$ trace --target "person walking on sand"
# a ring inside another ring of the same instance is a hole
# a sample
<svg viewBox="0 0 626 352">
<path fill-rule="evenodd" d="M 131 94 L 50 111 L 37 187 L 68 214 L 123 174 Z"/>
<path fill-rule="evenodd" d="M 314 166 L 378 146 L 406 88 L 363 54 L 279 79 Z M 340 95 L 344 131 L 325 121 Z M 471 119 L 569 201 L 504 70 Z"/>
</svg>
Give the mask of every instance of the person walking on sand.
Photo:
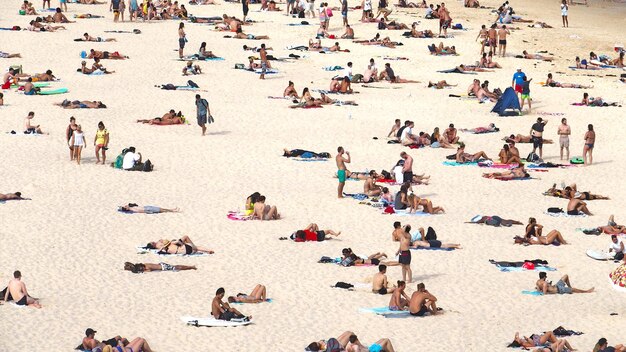
<svg viewBox="0 0 626 352">
<path fill-rule="evenodd" d="M 261 64 L 261 72 L 260 79 L 264 80 L 265 79 L 265 75 L 267 71 L 268 64 L 267 59 L 267 54 L 265 45 L 263 42 L 260 47 L 259 53 Z"/>
<path fill-rule="evenodd" d="M 344 151 L 344 148 L 340 146 L 337 150 L 338 154 L 335 158 L 336 159 L 336 163 L 338 170 L 337 174 L 339 183 L 338 188 L 338 198 L 343 198 L 343 190 L 347 176 L 347 171 L 345 163 L 350 163 L 351 161 L 350 153 Z M 347 156 L 345 159 L 343 156 L 344 152 Z"/>
<path fill-rule="evenodd" d="M 197 124 L 201 127 L 202 131 L 202 136 L 204 136 L 206 132 L 206 122 L 210 123 L 214 121 L 210 113 L 209 104 L 207 100 L 203 98 L 201 98 L 200 94 L 196 94 L 196 99 L 195 103 L 197 108 Z"/>
<path fill-rule="evenodd" d="M 567 27 L 569 26 L 568 19 L 568 10 L 569 8 L 566 0 L 562 0 L 561 7 L 561 13 L 562 17 L 563 27 Z"/>
<path fill-rule="evenodd" d="M 557 133 L 559 135 L 560 153 L 560 159 L 564 161 L 563 154 L 564 148 L 566 151 L 566 156 L 565 160 L 569 160 L 569 136 L 571 133 L 571 129 L 567 122 L 567 118 L 562 118 L 561 124 L 558 128 Z"/>
<path fill-rule="evenodd" d="M 516 72 L 513 76 L 512 82 L 512 86 L 517 94 L 521 94 L 522 92 L 522 85 L 524 81 L 525 73 L 521 71 L 523 70 L 521 68 L 517 68 Z"/>
<path fill-rule="evenodd" d="M 243 18 L 243 22 L 245 25 L 246 21 L 247 15 L 249 11 L 249 0 L 242 0 L 241 2 L 242 2 Z"/>
<path fill-rule="evenodd" d="M 75 120 L 74 116 L 70 117 L 70 123 L 67 127 L 66 132 L 66 141 L 69 147 L 70 153 L 70 161 L 74 161 L 74 150 L 73 146 L 70 142 L 71 138 L 73 134 L 76 130 L 77 129 L 77 125 L 75 121 Z"/>
<path fill-rule="evenodd" d="M 109 137 L 109 133 L 102 121 L 98 122 L 98 129 L 95 136 L 94 141 L 95 150 L 96 158 L 97 159 L 96 164 L 100 164 L 100 150 L 102 157 L 102 165 L 105 165 L 106 161 L 106 150 L 108 149 Z"/>
<path fill-rule="evenodd" d="M 596 135 L 592 124 L 588 124 L 588 130 L 584 136 L 585 144 L 583 150 L 583 157 L 585 165 L 591 165 L 593 162 L 593 155 L 592 157 L 596 136 Z"/>
<path fill-rule="evenodd" d="M 120 2 L 123 0 L 111 0 L 110 7 L 110 11 L 112 11 L 114 15 L 114 22 L 118 22 L 120 14 Z"/>
<path fill-rule="evenodd" d="M 72 135 L 70 142 L 70 144 L 74 149 L 74 158 L 79 165 L 80 165 L 82 150 L 84 148 L 86 148 L 85 138 L 82 129 L 81 125 L 77 125 L 76 131 Z"/>
<path fill-rule="evenodd" d="M 530 133 L 531 137 L 531 140 L 533 144 L 533 148 L 532 153 L 535 153 L 538 148 L 539 150 L 539 156 L 541 160 L 543 158 L 542 154 L 543 140 L 543 134 L 545 126 L 548 122 L 547 120 L 543 120 L 540 116 L 536 123 L 532 125 Z"/>
<path fill-rule="evenodd" d="M 412 271 L 410 266 L 411 262 L 411 254 L 410 250 L 411 240 L 411 235 L 404 230 L 400 237 L 400 243 L 399 248 L 396 253 L 396 255 L 399 255 L 399 263 L 401 264 L 403 281 L 410 283 L 412 282 Z"/>
<path fill-rule="evenodd" d="M 510 35 L 510 31 L 506 28 L 506 25 L 503 25 L 501 29 L 498 32 L 499 55 L 502 57 L 506 56 L 506 48 L 507 42 L 506 38 L 509 33 Z M 494 49 L 494 55 L 495 53 L 495 47 Z"/>
<path fill-rule="evenodd" d="M 523 78 L 522 86 L 522 90 L 520 100 L 520 111 L 524 110 L 523 109 L 524 103 L 527 99 L 528 103 L 528 113 L 532 112 L 531 111 L 531 102 L 532 100 L 530 96 L 530 82 L 532 81 L 532 77 L 529 81 L 525 75 Z"/>
<path fill-rule="evenodd" d="M 179 58 L 183 59 L 183 52 L 185 45 L 187 41 L 186 36 L 184 29 L 184 22 L 180 22 L 178 31 L 179 41 L 179 51 L 178 49 L 179 54 Z"/>
<path fill-rule="evenodd" d="M 21 280 L 21 271 L 14 271 L 14 277 L 8 284 L 4 298 L 4 301 L 8 301 L 13 300 L 17 305 L 22 306 L 32 306 L 36 308 L 42 308 L 37 299 L 34 298 L 29 295 L 25 284 Z"/>
</svg>

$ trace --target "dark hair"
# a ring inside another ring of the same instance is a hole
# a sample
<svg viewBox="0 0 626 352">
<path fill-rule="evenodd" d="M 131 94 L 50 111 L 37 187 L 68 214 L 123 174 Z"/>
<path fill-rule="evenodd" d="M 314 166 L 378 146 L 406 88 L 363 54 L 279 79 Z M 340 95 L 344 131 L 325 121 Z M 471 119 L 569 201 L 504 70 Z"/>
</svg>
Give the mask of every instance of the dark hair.
<svg viewBox="0 0 626 352">
<path fill-rule="evenodd" d="M 266 197 L 262 195 L 260 195 L 257 200 L 257 201 L 262 202 L 266 200 Z"/>
<path fill-rule="evenodd" d="M 545 272 L 539 272 L 539 277 L 540 279 L 544 279 L 547 278 L 547 273 Z"/>
<path fill-rule="evenodd" d="M 28 113 L 28 116 L 34 116 L 35 113 L 32 111 Z"/>
<path fill-rule="evenodd" d="M 425 284 L 423 283 L 419 283 L 417 286 L 417 288 L 418 290 L 423 289 L 425 289 Z"/>
<path fill-rule="evenodd" d="M 588 130 L 591 131 L 593 131 L 593 124 L 589 124 L 588 126 Z"/>
<path fill-rule="evenodd" d="M 350 335 L 349 340 L 350 343 L 354 343 L 358 340 L 357 336 L 353 334 L 354 335 Z"/>
<path fill-rule="evenodd" d="M 179 27 L 179 29 L 182 29 L 184 26 L 184 22 L 180 22 Z"/>
<path fill-rule="evenodd" d="M 217 295 L 224 294 L 225 292 L 224 288 L 222 287 L 221 287 L 217 289 L 216 294 Z"/>
<path fill-rule="evenodd" d="M 386 193 L 390 192 L 388 191 L 390 190 L 386 187 L 383 187 L 382 190 L 383 194 Z"/>
<path fill-rule="evenodd" d="M 318 342 L 311 342 L 306 348 L 307 351 L 320 351 L 320 348 Z"/>
<path fill-rule="evenodd" d="M 101 121 L 99 121 L 98 126 L 98 127 L 102 126 L 104 129 L 105 126 L 103 122 Z"/>
<path fill-rule="evenodd" d="M 397 286 L 400 287 L 405 285 L 406 284 L 405 281 L 399 280 L 397 282 Z"/>
<path fill-rule="evenodd" d="M 304 230 L 300 230 L 296 231 L 295 235 L 296 239 L 299 239 L 303 240 L 305 239 L 305 235 L 306 235 Z"/>
<path fill-rule="evenodd" d="M 250 200 L 251 203 L 255 203 L 258 199 L 261 196 L 259 192 L 255 192 L 249 196 Z"/>
<path fill-rule="evenodd" d="M 337 152 L 340 153 L 343 151 L 343 148 L 344 147 L 340 146 L 337 148 Z"/>
<path fill-rule="evenodd" d="M 600 338 L 597 343 L 597 345 L 601 346 L 605 344 L 607 344 L 607 339 L 605 338 Z"/>
<path fill-rule="evenodd" d="M 397 221 L 393 223 L 393 227 L 396 228 L 400 228 L 401 226 L 401 222 Z"/>
<path fill-rule="evenodd" d="M 410 233 L 411 227 L 412 229 L 411 225 L 407 224 L 404 228 L 404 231 L 408 233 L 409 231 Z"/>
<path fill-rule="evenodd" d="M 509 147 L 508 144 L 504 144 L 503 147 L 503 148 L 505 151 L 509 151 Z"/>
<path fill-rule="evenodd" d="M 387 266 L 383 264 L 380 264 L 378 268 L 379 268 L 379 272 L 382 272 L 386 270 Z"/>
<path fill-rule="evenodd" d="M 129 152 L 133 152 L 133 154 L 136 150 L 135 147 L 131 147 L 133 146 L 129 147 L 127 151 Z"/>
<path fill-rule="evenodd" d="M 14 278 L 21 278 L 21 272 L 19 270 L 15 270 L 13 274 Z"/>
</svg>

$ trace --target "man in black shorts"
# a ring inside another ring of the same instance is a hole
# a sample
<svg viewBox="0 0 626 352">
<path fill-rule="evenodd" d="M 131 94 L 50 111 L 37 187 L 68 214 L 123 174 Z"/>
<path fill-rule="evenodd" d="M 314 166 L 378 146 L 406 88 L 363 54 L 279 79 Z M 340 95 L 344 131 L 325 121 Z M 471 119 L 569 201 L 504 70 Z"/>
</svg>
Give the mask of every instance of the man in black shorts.
<svg viewBox="0 0 626 352">
<path fill-rule="evenodd" d="M 118 22 L 119 17 L 120 13 L 120 1 L 122 0 L 111 0 L 110 9 L 110 11 L 113 11 L 114 15 L 114 22 Z"/>
<path fill-rule="evenodd" d="M 411 254 L 410 250 L 411 240 L 411 235 L 404 230 L 400 237 L 400 245 L 398 250 L 396 253 L 399 257 L 398 261 L 402 267 L 402 271 L 403 281 L 410 283 L 412 280 L 412 271 L 410 266 L 411 262 Z"/>
<path fill-rule="evenodd" d="M 541 117 L 538 117 L 536 123 L 532 125 L 530 133 L 531 137 L 531 140 L 533 144 L 533 148 L 532 153 L 536 153 L 537 147 L 539 150 L 539 156 L 542 160 L 542 153 L 543 139 L 542 137 L 545 126 L 548 122 L 547 120 L 543 121 Z"/>
<path fill-rule="evenodd" d="M 417 286 L 417 291 L 412 294 L 409 305 L 409 311 L 412 316 L 423 316 L 429 313 L 433 315 L 437 314 L 438 309 L 436 305 L 437 298 L 426 290 L 424 283 L 419 283 Z"/>
</svg>

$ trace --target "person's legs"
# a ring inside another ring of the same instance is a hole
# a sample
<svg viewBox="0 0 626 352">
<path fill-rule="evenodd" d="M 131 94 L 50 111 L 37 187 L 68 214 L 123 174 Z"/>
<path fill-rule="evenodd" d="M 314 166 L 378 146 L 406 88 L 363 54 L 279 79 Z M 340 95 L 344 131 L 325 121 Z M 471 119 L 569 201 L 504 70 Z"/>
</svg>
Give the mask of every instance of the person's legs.
<svg viewBox="0 0 626 352">
<path fill-rule="evenodd" d="M 73 161 L 74 159 L 75 151 L 74 153 L 74 148 L 75 147 L 71 146 L 69 148 L 70 157 L 70 161 Z"/>
<path fill-rule="evenodd" d="M 177 271 L 193 270 L 197 270 L 196 266 L 180 265 L 174 265 L 174 269 Z"/>
<path fill-rule="evenodd" d="M 546 331 L 540 338 L 540 343 L 543 344 L 544 344 L 549 341 L 550 343 L 554 343 L 557 342 L 557 339 L 552 331 Z"/>
<path fill-rule="evenodd" d="M 387 338 L 382 338 L 375 343 L 379 345 L 383 348 L 383 351 L 388 352 L 395 352 L 395 351 L 389 339 Z"/>
<path fill-rule="evenodd" d="M 346 331 L 340 335 L 336 338 L 341 345 L 341 346 L 345 348 L 349 341 L 349 337 L 352 335 L 354 335 L 354 332 L 350 331 Z"/>
<path fill-rule="evenodd" d="M 567 244 L 567 243 L 562 236 L 560 232 L 556 230 L 552 230 L 547 236 L 548 243 L 551 243 L 555 241 L 556 240 L 561 244 Z"/>
<path fill-rule="evenodd" d="M 338 198 L 344 198 L 343 195 L 343 187 L 344 189 L 345 182 L 339 182 L 338 189 Z"/>
<path fill-rule="evenodd" d="M 202 131 L 202 135 L 203 137 L 206 133 L 206 125 L 204 124 L 200 124 L 200 126 Z"/>
<path fill-rule="evenodd" d="M 591 148 L 588 148 L 589 158 L 589 164 L 592 164 L 593 162 L 593 147 L 589 147 Z"/>
<path fill-rule="evenodd" d="M 342 231 L 336 232 L 332 230 L 328 229 L 329 230 L 324 230 L 325 235 L 338 236 L 342 233 L 340 232 Z"/>
<path fill-rule="evenodd" d="M 75 158 L 77 162 L 77 164 L 80 164 L 82 151 L 83 146 L 76 146 L 75 149 L 76 151 Z"/>
<path fill-rule="evenodd" d="M 32 306 L 36 308 L 42 308 L 38 301 L 33 298 L 29 296 L 26 297 L 27 304 L 28 306 Z"/>
<path fill-rule="evenodd" d="M 95 152 L 96 158 L 97 159 L 96 164 L 99 164 L 100 163 L 100 159 L 99 152 L 101 148 L 98 144 L 95 148 Z"/>
<path fill-rule="evenodd" d="M 589 150 L 588 146 L 587 145 L 586 143 L 583 149 L 583 155 L 584 165 L 587 165 L 587 154 Z"/>
<path fill-rule="evenodd" d="M 130 342 L 129 343 L 126 347 L 128 348 L 128 347 L 132 348 L 133 352 L 152 352 L 152 351 L 146 340 L 142 338 L 137 337 Z"/>
</svg>

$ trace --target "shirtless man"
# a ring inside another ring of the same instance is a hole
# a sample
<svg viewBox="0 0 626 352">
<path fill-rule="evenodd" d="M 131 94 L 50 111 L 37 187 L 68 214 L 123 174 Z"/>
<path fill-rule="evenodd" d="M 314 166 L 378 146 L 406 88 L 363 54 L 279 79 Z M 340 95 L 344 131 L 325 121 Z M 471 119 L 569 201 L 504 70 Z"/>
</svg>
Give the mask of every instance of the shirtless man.
<svg viewBox="0 0 626 352">
<path fill-rule="evenodd" d="M 127 56 L 121 55 L 120 53 L 116 52 L 111 53 L 107 51 L 97 51 L 93 49 L 90 49 L 90 52 L 87 58 L 109 59 L 114 60 L 122 60 L 130 58 Z"/>
<path fill-rule="evenodd" d="M 404 291 L 406 287 L 406 282 L 399 280 L 397 282 L 397 289 L 393 292 L 388 306 L 390 310 L 397 311 L 405 310 L 408 308 L 410 300 L 408 296 Z"/>
<path fill-rule="evenodd" d="M 502 57 L 506 56 L 506 44 L 507 46 L 506 36 L 511 33 L 510 32 L 506 27 L 506 25 L 503 25 L 498 31 L 498 41 L 499 47 L 498 51 L 500 56 Z"/>
<path fill-rule="evenodd" d="M 14 271 L 14 278 L 9 282 L 4 298 L 4 302 L 12 300 L 18 305 L 23 306 L 32 306 L 36 308 L 42 308 L 42 307 L 37 300 L 29 295 L 26 288 L 25 284 L 21 280 L 21 271 Z"/>
<path fill-rule="evenodd" d="M 277 210 L 276 206 L 270 206 L 265 204 L 265 196 L 261 195 L 258 199 L 254 206 L 254 212 L 252 218 L 257 219 L 262 221 L 265 220 L 276 220 L 280 219 L 280 215 Z"/>
<path fill-rule="evenodd" d="M 567 206 L 567 215 L 582 215 L 582 213 L 588 215 L 592 215 L 588 209 L 586 203 L 580 199 L 575 197 L 575 191 L 570 188 L 569 191 L 569 197 L 570 199 Z"/>
<path fill-rule="evenodd" d="M 365 180 L 364 185 L 364 193 L 371 197 L 378 196 L 380 195 L 382 191 L 382 187 L 380 185 L 376 185 L 376 180 L 378 177 L 378 175 L 375 170 L 371 170 L 369 173 L 369 177 Z"/>
<path fill-rule="evenodd" d="M 350 25 L 346 25 L 345 32 L 341 36 L 342 39 L 354 39 L 354 31 Z"/>
<path fill-rule="evenodd" d="M 523 52 L 523 57 L 526 59 L 538 60 L 545 61 L 549 61 L 547 62 L 553 61 L 554 58 L 550 56 L 545 56 L 538 54 L 529 54 L 525 49 Z"/>
<path fill-rule="evenodd" d="M 496 24 L 493 24 L 487 32 L 487 37 L 488 37 L 487 41 L 489 45 L 490 51 L 494 52 L 494 54 L 497 47 L 497 38 L 498 34 L 496 30 L 497 26 Z"/>
<path fill-rule="evenodd" d="M 15 193 L 0 194 L 0 201 L 5 202 L 3 201 L 12 200 L 24 200 L 28 198 L 23 198 L 21 192 L 13 192 Z"/>
<path fill-rule="evenodd" d="M 410 234 L 404 231 L 403 232 L 400 237 L 400 243 L 399 248 L 396 253 L 396 255 L 399 255 L 399 263 L 401 264 L 403 281 L 410 283 L 412 282 L 412 272 L 410 264 L 411 264 L 411 254 L 410 250 L 411 238 Z"/>
<path fill-rule="evenodd" d="M 459 137 L 457 135 L 457 129 L 453 126 L 455 125 L 451 123 L 448 128 L 444 131 L 443 135 L 447 140 L 448 143 L 453 144 L 458 142 L 459 141 Z"/>
<path fill-rule="evenodd" d="M 393 225 L 394 229 L 392 233 L 392 241 L 396 242 L 400 241 L 400 239 L 403 235 L 405 233 L 405 229 L 402 228 L 401 223 L 402 222 L 396 221 Z"/>
<path fill-rule="evenodd" d="M 413 178 L 412 163 L 413 165 L 413 158 L 405 152 L 401 152 L 400 156 L 404 160 L 404 164 L 402 168 L 403 176 L 403 180 L 405 180 L 405 182 L 412 182 Z M 408 282 L 411 283 L 410 279 Z"/>
<path fill-rule="evenodd" d="M 220 287 L 216 292 L 216 294 L 212 301 L 211 309 L 211 313 L 215 319 L 230 321 L 230 320 L 235 319 L 246 321 L 251 320 L 252 316 L 245 316 L 237 310 L 233 308 L 232 309 L 228 303 L 221 301 L 224 297 L 225 293 L 225 289 Z"/>
<path fill-rule="evenodd" d="M 289 97 L 293 98 L 300 99 L 300 96 L 298 94 L 294 84 L 291 80 L 290 82 L 289 80 L 288 87 L 285 88 L 283 95 L 283 97 Z"/>
<path fill-rule="evenodd" d="M 435 240 L 416 240 L 411 243 L 411 248 L 431 248 L 454 249 L 462 249 L 461 245 L 460 244 L 450 243 L 442 243 L 441 241 Z"/>
<path fill-rule="evenodd" d="M 444 37 L 447 37 L 447 30 L 450 26 L 452 20 L 449 14 L 449 12 L 445 5 L 445 3 L 441 3 L 441 6 L 438 12 L 439 17 L 440 21 L 439 26 L 439 36 L 441 36 L 441 32 L 443 28 L 443 33 Z"/>
<path fill-rule="evenodd" d="M 486 155 L 484 151 L 481 151 L 477 153 L 473 154 L 465 153 L 465 146 L 466 145 L 462 144 L 458 147 L 456 155 L 456 161 L 459 163 L 475 162 L 481 159 L 492 160 Z"/>
<path fill-rule="evenodd" d="M 40 129 L 40 125 L 31 125 L 31 121 L 34 117 L 35 112 L 29 112 L 28 116 L 25 118 L 24 123 L 24 133 L 27 134 L 43 134 L 42 130 Z"/>
<path fill-rule="evenodd" d="M 117 40 L 114 38 L 91 37 L 88 33 L 84 33 L 84 37 L 83 41 L 92 42 L 112 42 Z"/>
<path fill-rule="evenodd" d="M 56 8 L 56 12 L 55 13 L 52 17 L 54 23 L 75 23 L 75 21 L 69 21 L 66 16 L 62 13 L 60 8 Z"/>
<path fill-rule="evenodd" d="M 95 339 L 95 335 L 96 331 L 91 328 L 87 328 L 85 332 L 85 336 L 82 341 L 82 344 L 83 348 L 90 351 L 99 346 L 103 343 Z"/>
<path fill-rule="evenodd" d="M 388 282 L 386 274 L 386 270 L 387 266 L 383 264 L 378 265 L 379 272 L 373 276 L 372 283 L 372 292 L 376 294 L 384 295 L 389 293 L 393 293 L 396 289 L 396 286 L 388 287 Z"/>
<path fill-rule="evenodd" d="M 438 308 L 436 307 L 437 298 L 426 290 L 424 283 L 419 283 L 417 286 L 417 291 L 412 294 L 409 305 L 409 311 L 412 316 L 423 316 L 427 313 L 430 313 L 432 315 L 437 315 Z"/>
<path fill-rule="evenodd" d="M 554 285 L 546 280 L 547 278 L 547 272 L 539 272 L 539 279 L 536 283 L 536 290 L 545 294 L 561 294 L 584 293 L 588 293 L 593 292 L 594 288 L 586 290 L 577 289 L 572 287 L 570 283 L 569 276 L 565 275 Z"/>
<path fill-rule="evenodd" d="M 265 75 L 267 71 L 268 66 L 267 57 L 267 52 L 265 48 L 265 44 L 261 44 L 261 48 L 259 51 L 260 58 L 261 64 L 261 70 L 260 79 L 263 80 L 265 79 Z"/>
<path fill-rule="evenodd" d="M 341 81 L 339 89 L 339 92 L 345 94 L 349 94 L 353 93 L 351 86 L 350 78 L 346 76 L 341 80 Z"/>
<path fill-rule="evenodd" d="M 338 189 L 338 198 L 343 198 L 343 190 L 347 176 L 347 169 L 344 163 L 350 163 L 351 161 L 350 153 L 344 151 L 344 148 L 340 146 L 337 150 L 338 154 L 335 158 L 338 171 L 337 173 L 339 182 Z M 347 156 L 345 159 L 343 156 L 344 152 Z"/>
<path fill-rule="evenodd" d="M 564 161 L 564 156 L 563 151 L 566 150 L 566 156 L 565 160 L 569 160 L 569 136 L 571 133 L 571 129 L 567 122 L 567 118 L 562 118 L 561 123 L 557 130 L 557 134 L 559 135 L 560 153 L 560 159 Z"/>
<path fill-rule="evenodd" d="M 390 138 L 394 138 L 392 139 L 396 140 L 398 139 L 396 136 L 398 131 L 401 127 L 401 121 L 400 119 L 396 119 L 394 124 L 391 129 L 387 137 Z"/>
</svg>

